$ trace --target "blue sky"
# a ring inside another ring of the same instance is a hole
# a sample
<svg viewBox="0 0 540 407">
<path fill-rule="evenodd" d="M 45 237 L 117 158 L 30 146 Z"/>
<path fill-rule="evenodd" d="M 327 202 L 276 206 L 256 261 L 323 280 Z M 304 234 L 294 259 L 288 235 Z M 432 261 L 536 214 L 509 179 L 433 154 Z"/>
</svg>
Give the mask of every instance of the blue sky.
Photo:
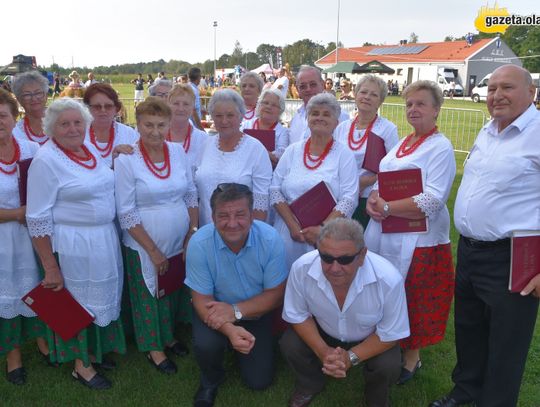
<svg viewBox="0 0 540 407">
<path fill-rule="evenodd" d="M 244 51 L 254 51 L 259 44 L 266 43 L 283 46 L 305 37 L 325 45 L 336 40 L 338 0 L 309 0 L 287 1 L 263 2 L 251 0 L 208 1 L 202 2 L 175 0 L 162 0 L 155 2 L 136 0 L 96 0 L 83 2 L 79 0 L 65 1 L 22 0 L 4 8 L 2 27 L 4 33 L 0 53 L 0 65 L 6 65 L 15 54 L 35 55 L 39 65 L 50 65 L 53 61 L 68 68 L 73 63 L 78 66 L 110 65 L 131 62 L 178 59 L 194 63 L 214 58 L 214 34 L 213 21 L 217 21 L 217 56 L 232 52 L 235 40 L 239 41 Z M 487 2 L 474 0 L 459 0 L 427 2 L 423 0 L 387 1 L 340 0 L 340 40 L 347 46 L 360 46 L 365 42 L 393 44 L 415 32 L 421 42 L 442 41 L 446 35 L 460 36 L 474 29 L 474 21 L 480 7 Z M 510 13 L 523 15 L 540 14 L 537 0 L 500 0 L 497 5 L 507 8 Z M 8 10 L 12 13 L 12 18 L 5 14 Z M 199 6 L 190 10 L 189 4 Z"/>
</svg>

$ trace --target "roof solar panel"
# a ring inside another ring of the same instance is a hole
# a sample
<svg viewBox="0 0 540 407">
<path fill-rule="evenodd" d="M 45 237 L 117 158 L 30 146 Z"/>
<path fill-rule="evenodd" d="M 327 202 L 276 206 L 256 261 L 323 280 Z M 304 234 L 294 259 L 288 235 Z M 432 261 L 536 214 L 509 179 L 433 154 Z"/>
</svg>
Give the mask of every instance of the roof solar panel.
<svg viewBox="0 0 540 407">
<path fill-rule="evenodd" d="M 414 54 L 418 54 L 428 47 L 425 45 L 415 45 L 413 46 L 401 46 L 391 47 L 375 48 L 368 52 L 367 55 L 393 55 Z"/>
</svg>

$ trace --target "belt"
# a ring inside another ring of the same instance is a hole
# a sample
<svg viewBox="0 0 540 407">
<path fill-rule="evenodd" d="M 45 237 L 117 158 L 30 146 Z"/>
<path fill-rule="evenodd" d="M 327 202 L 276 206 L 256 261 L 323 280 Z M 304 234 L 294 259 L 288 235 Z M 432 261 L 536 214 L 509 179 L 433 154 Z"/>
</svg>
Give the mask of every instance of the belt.
<svg viewBox="0 0 540 407">
<path fill-rule="evenodd" d="M 511 238 L 506 238 L 502 239 L 493 241 L 483 241 L 471 238 L 461 235 L 461 238 L 469 247 L 481 249 L 488 248 L 494 248 L 509 245 Z"/>
</svg>

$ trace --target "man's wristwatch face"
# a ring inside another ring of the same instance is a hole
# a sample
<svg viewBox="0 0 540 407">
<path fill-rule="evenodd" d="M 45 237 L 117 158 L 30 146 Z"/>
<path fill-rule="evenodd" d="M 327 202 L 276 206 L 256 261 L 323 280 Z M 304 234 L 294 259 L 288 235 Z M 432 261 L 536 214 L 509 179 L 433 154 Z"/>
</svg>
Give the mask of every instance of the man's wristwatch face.
<svg viewBox="0 0 540 407">
<path fill-rule="evenodd" d="M 242 319 L 242 314 L 240 310 L 239 309 L 236 304 L 231 305 L 233 306 L 235 318 L 237 321 Z"/>
<path fill-rule="evenodd" d="M 388 203 L 385 203 L 383 207 L 383 211 L 385 216 L 388 216 L 389 214 L 390 209 Z"/>
<path fill-rule="evenodd" d="M 356 366 L 356 365 L 360 364 L 361 360 L 360 359 L 353 351 L 349 350 L 348 353 L 350 361 L 352 366 Z"/>
</svg>

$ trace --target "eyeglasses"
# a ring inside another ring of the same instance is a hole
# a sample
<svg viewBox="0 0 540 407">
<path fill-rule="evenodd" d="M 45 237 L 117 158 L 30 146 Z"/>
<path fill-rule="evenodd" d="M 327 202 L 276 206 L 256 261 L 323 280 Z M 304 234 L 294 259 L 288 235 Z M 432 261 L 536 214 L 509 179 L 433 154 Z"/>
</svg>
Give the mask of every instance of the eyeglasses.
<svg viewBox="0 0 540 407">
<path fill-rule="evenodd" d="M 357 256 L 361 253 L 363 249 L 352 255 L 347 255 L 336 257 L 334 257 L 328 254 L 322 253 L 319 249 L 319 255 L 322 261 L 327 264 L 333 264 L 335 260 L 336 261 L 341 265 L 347 265 L 353 262 Z"/>
<path fill-rule="evenodd" d="M 160 98 L 167 98 L 168 94 L 168 92 L 157 92 L 153 95 Z"/>
<path fill-rule="evenodd" d="M 26 101 L 29 101 L 33 99 L 39 100 L 43 100 L 43 99 L 45 96 L 45 92 L 41 91 L 37 92 L 31 93 L 23 93 L 21 96 L 22 99 Z"/>
<path fill-rule="evenodd" d="M 90 105 L 89 106 L 90 110 L 95 111 L 103 111 L 101 110 L 107 111 L 111 111 L 117 107 L 113 104 L 92 104 Z"/>
</svg>

